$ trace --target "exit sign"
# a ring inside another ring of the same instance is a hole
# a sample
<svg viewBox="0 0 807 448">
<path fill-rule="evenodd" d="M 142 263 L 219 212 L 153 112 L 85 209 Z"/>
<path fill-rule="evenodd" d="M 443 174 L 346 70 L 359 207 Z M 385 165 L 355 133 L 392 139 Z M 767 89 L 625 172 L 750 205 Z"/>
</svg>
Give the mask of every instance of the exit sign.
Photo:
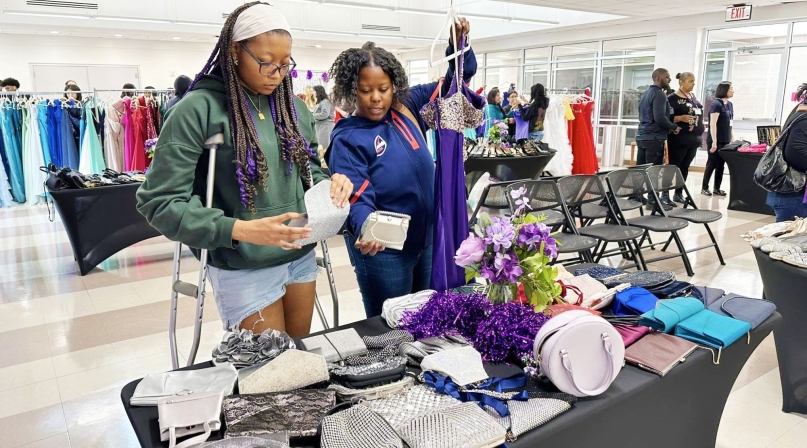
<svg viewBox="0 0 807 448">
<path fill-rule="evenodd" d="M 728 22 L 750 20 L 752 12 L 752 5 L 743 5 L 739 6 L 728 7 L 726 10 L 726 17 L 725 21 Z"/>
</svg>

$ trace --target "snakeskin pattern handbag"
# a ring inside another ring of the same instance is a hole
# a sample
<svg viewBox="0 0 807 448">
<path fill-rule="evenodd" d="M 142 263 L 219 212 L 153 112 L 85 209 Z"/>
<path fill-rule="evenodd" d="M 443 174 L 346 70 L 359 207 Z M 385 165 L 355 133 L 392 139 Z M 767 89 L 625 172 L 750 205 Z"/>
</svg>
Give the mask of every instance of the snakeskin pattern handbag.
<svg viewBox="0 0 807 448">
<path fill-rule="evenodd" d="M 224 398 L 223 406 L 227 438 L 242 436 L 257 436 L 287 431 L 290 438 L 309 437 L 316 435 L 319 422 L 335 405 L 335 392 L 331 390 L 297 390 L 299 391 L 276 393 L 230 396 Z"/>
</svg>

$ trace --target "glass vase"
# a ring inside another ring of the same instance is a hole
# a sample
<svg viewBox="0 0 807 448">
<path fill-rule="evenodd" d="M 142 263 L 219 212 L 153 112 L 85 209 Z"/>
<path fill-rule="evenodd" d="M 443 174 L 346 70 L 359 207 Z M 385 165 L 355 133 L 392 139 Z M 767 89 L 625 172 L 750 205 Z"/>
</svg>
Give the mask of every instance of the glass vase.
<svg viewBox="0 0 807 448">
<path fill-rule="evenodd" d="M 493 285 L 492 283 L 488 292 L 488 297 L 490 301 L 494 304 L 501 304 L 511 302 L 514 300 L 513 285 L 509 284 L 500 284 L 494 283 Z"/>
</svg>

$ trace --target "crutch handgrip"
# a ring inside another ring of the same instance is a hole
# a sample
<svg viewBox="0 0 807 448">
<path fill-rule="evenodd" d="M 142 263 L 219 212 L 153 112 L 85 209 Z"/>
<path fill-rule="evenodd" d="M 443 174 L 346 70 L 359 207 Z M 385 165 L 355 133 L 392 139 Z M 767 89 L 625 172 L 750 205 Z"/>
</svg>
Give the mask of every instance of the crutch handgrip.
<svg viewBox="0 0 807 448">
<path fill-rule="evenodd" d="M 189 297 L 196 298 L 198 294 L 198 286 L 182 281 L 178 281 L 173 284 L 173 289 L 178 293 Z"/>
<path fill-rule="evenodd" d="M 224 144 L 224 135 L 221 133 L 217 133 L 206 140 L 204 144 L 204 148 L 208 149 L 213 148 L 220 146 Z"/>
</svg>

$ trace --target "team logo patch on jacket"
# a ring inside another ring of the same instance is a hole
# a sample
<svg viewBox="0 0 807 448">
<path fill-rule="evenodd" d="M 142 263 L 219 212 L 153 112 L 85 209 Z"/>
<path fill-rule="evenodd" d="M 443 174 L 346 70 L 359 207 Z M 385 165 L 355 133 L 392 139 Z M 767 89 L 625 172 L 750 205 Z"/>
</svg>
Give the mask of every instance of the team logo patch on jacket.
<svg viewBox="0 0 807 448">
<path fill-rule="evenodd" d="M 383 155 L 386 150 L 387 146 L 387 144 L 385 140 L 379 135 L 377 135 L 374 141 L 374 145 L 377 156 L 379 156 Z"/>
</svg>

